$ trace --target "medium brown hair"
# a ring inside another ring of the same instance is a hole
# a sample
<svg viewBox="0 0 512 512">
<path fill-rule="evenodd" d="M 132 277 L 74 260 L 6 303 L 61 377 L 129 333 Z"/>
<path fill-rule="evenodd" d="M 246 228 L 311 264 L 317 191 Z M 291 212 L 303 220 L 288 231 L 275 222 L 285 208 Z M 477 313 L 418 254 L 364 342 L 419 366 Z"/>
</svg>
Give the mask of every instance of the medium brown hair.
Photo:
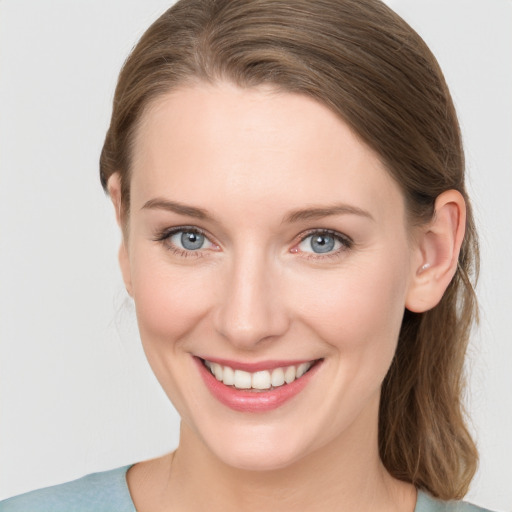
<svg viewBox="0 0 512 512">
<path fill-rule="evenodd" d="M 478 250 L 473 218 L 464 183 L 464 160 L 460 132 L 454 107 L 439 65 L 422 39 L 395 13 L 378 0 L 181 0 L 162 15 L 145 33 L 123 66 L 115 93 L 112 118 L 100 159 L 100 175 L 104 188 L 113 172 L 120 172 L 123 209 L 129 211 L 131 149 L 136 128 L 147 106 L 157 97 L 177 87 L 194 81 L 213 82 L 227 80 L 243 88 L 272 83 L 277 89 L 309 95 L 339 115 L 380 158 L 403 192 L 412 223 L 428 222 L 433 216 L 435 198 L 444 191 L 455 188 L 465 197 L 467 208 L 466 232 L 455 276 L 438 306 L 422 314 L 405 312 L 395 357 L 383 384 L 379 417 L 379 450 L 384 465 L 394 477 L 410 482 L 442 499 L 460 499 L 466 492 L 477 465 L 477 451 L 465 424 L 462 399 L 464 359 L 471 326 L 478 310 L 470 277 L 477 278 Z"/>
</svg>

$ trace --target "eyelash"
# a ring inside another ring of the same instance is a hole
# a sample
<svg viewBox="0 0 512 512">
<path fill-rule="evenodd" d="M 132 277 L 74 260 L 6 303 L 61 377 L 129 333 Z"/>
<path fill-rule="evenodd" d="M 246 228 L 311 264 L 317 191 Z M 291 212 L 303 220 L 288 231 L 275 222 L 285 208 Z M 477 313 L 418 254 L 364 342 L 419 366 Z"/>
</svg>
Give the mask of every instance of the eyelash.
<svg viewBox="0 0 512 512">
<path fill-rule="evenodd" d="M 315 235 L 320 236 L 327 235 L 332 237 L 341 244 L 341 247 L 334 251 L 322 254 L 323 253 L 303 252 L 302 253 L 306 259 L 315 260 L 334 259 L 339 258 L 341 254 L 352 249 L 354 245 L 353 240 L 348 236 L 333 230 L 325 229 L 313 229 L 299 235 L 297 241 L 291 251 L 292 252 L 299 252 L 298 250 L 294 250 L 299 245 L 309 238 Z"/>
<path fill-rule="evenodd" d="M 327 229 L 313 229 L 299 235 L 296 239 L 296 241 L 290 252 L 295 253 L 302 252 L 304 258 L 313 260 L 338 258 L 343 253 L 353 248 L 354 244 L 353 240 L 349 237 L 336 231 Z M 157 233 L 153 240 L 162 244 L 166 249 L 179 256 L 187 258 L 192 257 L 201 257 L 205 256 L 205 250 L 185 250 L 175 246 L 170 243 L 170 238 L 174 235 L 181 232 L 198 234 L 203 236 L 214 245 L 218 245 L 211 241 L 209 235 L 204 231 L 199 228 L 192 226 L 179 226 L 174 228 L 165 229 Z M 297 247 L 310 237 L 315 235 L 320 236 L 327 235 L 332 237 L 342 245 L 335 251 L 323 254 L 319 253 L 299 251 Z"/>
<path fill-rule="evenodd" d="M 157 233 L 153 240 L 162 244 L 166 249 L 179 256 L 185 258 L 194 257 L 196 258 L 205 256 L 204 250 L 184 250 L 170 243 L 170 238 L 174 235 L 181 232 L 198 234 L 204 236 L 211 243 L 209 235 L 199 228 L 192 226 L 179 226 L 173 228 L 165 229 Z"/>
</svg>

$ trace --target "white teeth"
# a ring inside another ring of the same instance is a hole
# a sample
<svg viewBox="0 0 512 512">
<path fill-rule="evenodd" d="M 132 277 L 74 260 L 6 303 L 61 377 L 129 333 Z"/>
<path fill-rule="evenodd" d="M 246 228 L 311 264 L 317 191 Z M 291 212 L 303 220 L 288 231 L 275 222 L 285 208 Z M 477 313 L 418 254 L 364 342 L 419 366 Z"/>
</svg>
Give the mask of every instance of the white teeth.
<svg viewBox="0 0 512 512">
<path fill-rule="evenodd" d="M 223 376 L 223 383 L 226 385 L 234 385 L 234 370 L 231 368 L 227 366 L 224 367 Z"/>
<path fill-rule="evenodd" d="M 216 379 L 228 386 L 233 386 L 238 389 L 248 389 L 267 390 L 271 388 L 279 387 L 285 384 L 289 384 L 301 377 L 311 368 L 313 362 L 302 363 L 297 366 L 292 366 L 276 368 L 272 370 L 263 370 L 252 373 L 241 370 L 235 370 L 228 366 L 224 366 L 204 359 L 204 364 L 209 369 Z"/>
<path fill-rule="evenodd" d="M 217 379 L 217 380 L 222 381 L 223 379 L 223 370 L 222 366 L 217 363 L 212 363 L 212 367 L 213 373 Z"/>
<path fill-rule="evenodd" d="M 272 373 L 271 382 L 273 387 L 277 387 L 281 386 L 285 383 L 285 379 L 284 372 L 283 368 L 277 368 L 272 371 Z"/>
<path fill-rule="evenodd" d="M 269 371 L 259 371 L 252 374 L 252 388 L 257 389 L 269 389 L 271 386 L 271 379 Z"/>
<path fill-rule="evenodd" d="M 300 378 L 302 376 L 308 371 L 311 366 L 311 363 L 307 362 L 309 363 L 303 363 L 298 366 L 296 373 L 296 378 Z"/>
<path fill-rule="evenodd" d="M 285 369 L 284 375 L 285 381 L 288 384 L 292 383 L 296 378 L 296 369 L 294 366 L 290 366 Z"/>
<path fill-rule="evenodd" d="M 242 370 L 234 370 L 234 386 L 238 389 L 250 389 L 252 383 L 251 374 Z"/>
</svg>

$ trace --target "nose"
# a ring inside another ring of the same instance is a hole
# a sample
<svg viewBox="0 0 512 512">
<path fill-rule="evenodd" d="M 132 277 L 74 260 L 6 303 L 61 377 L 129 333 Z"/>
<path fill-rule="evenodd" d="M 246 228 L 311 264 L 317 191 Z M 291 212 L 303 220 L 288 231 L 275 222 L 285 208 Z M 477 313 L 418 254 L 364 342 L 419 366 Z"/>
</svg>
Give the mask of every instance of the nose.
<svg viewBox="0 0 512 512">
<path fill-rule="evenodd" d="M 234 258 L 227 276 L 223 275 L 222 283 L 220 287 L 219 302 L 214 315 L 215 328 L 219 334 L 225 338 L 235 347 L 244 350 L 252 350 L 260 347 L 262 343 L 283 335 L 289 327 L 289 317 L 283 298 L 278 268 L 270 262 L 263 255 L 259 255 L 254 251 L 247 251 L 246 254 Z"/>
</svg>

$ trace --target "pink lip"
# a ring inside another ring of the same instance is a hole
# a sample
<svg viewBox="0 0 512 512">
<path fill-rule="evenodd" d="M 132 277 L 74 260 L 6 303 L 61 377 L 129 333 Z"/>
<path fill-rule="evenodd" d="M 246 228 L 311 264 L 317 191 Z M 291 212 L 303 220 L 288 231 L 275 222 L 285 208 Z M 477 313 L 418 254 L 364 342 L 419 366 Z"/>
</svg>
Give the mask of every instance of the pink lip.
<svg viewBox="0 0 512 512">
<path fill-rule="evenodd" d="M 290 384 L 286 384 L 273 390 L 265 391 L 257 391 L 239 390 L 233 387 L 225 385 L 216 379 L 205 366 L 200 358 L 194 357 L 196 363 L 202 378 L 210 392 L 223 404 L 236 411 L 245 412 L 266 412 L 277 408 L 300 393 L 312 379 L 321 365 L 322 359 L 318 362 L 304 375 Z M 220 363 L 221 360 L 217 360 L 207 359 L 215 362 L 239 369 L 244 369 L 248 367 L 257 367 L 253 372 L 263 368 L 267 369 L 294 364 L 289 362 L 283 365 L 279 364 L 274 365 L 274 361 L 265 366 L 260 363 L 253 365 L 242 365 L 239 363 Z"/>
</svg>

